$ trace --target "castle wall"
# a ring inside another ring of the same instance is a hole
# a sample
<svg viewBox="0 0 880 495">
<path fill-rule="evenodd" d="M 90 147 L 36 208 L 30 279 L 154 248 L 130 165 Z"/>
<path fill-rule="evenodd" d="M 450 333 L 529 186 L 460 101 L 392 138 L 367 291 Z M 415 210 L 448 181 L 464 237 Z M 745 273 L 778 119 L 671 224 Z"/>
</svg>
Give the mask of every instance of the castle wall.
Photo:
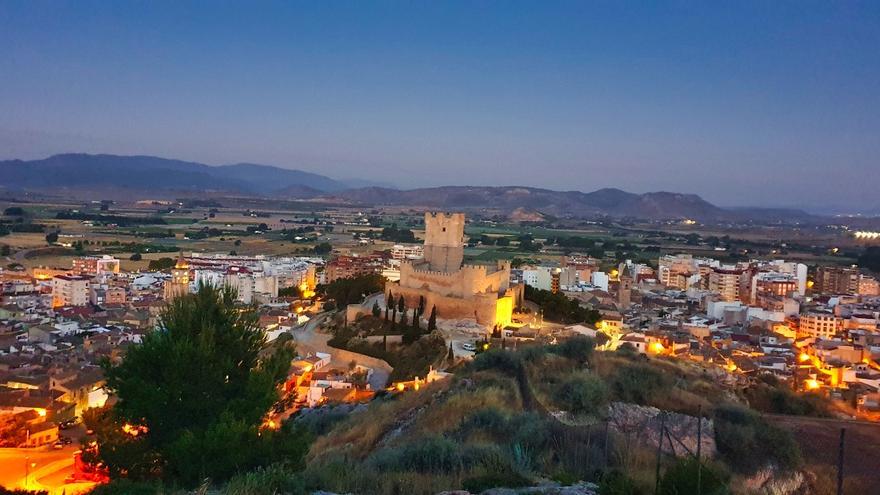
<svg viewBox="0 0 880 495">
<path fill-rule="evenodd" d="M 389 282 L 386 286 L 386 293 L 391 292 L 395 298 L 404 297 L 408 308 L 418 307 L 420 296 L 425 298 L 426 317 L 430 314 L 431 308 L 437 306 L 437 317 L 443 319 L 473 319 L 480 324 L 491 328 L 496 322 L 496 306 L 498 299 L 498 295 L 494 293 L 474 295 L 466 299 L 441 295 L 426 289 L 420 288 L 402 287 L 396 283 Z"/>
</svg>

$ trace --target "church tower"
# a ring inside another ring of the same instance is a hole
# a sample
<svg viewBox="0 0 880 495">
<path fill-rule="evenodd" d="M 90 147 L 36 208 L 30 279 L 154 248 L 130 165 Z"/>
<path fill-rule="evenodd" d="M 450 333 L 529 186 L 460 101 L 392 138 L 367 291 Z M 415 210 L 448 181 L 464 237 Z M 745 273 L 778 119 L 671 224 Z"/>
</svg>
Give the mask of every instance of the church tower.
<svg viewBox="0 0 880 495">
<path fill-rule="evenodd" d="M 430 270 L 451 273 L 459 271 L 463 261 L 465 215 L 461 213 L 448 213 L 426 212 L 425 217 L 425 228 L 424 259 L 429 264 Z"/>
<path fill-rule="evenodd" d="M 172 275 L 171 280 L 167 280 L 164 285 L 164 299 L 168 301 L 185 294 L 189 293 L 190 274 L 189 270 L 190 266 L 182 254 L 172 270 Z"/>
</svg>

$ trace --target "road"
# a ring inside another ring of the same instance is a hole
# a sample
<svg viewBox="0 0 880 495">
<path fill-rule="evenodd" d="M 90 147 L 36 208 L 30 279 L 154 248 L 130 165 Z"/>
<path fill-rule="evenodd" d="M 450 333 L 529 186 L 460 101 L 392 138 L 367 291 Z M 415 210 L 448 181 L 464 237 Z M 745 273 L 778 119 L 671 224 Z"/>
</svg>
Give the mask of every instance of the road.
<svg viewBox="0 0 880 495">
<path fill-rule="evenodd" d="M 299 353 L 312 353 L 319 352 L 331 354 L 331 364 L 338 368 L 347 369 L 350 362 L 354 361 L 373 370 L 369 383 L 373 390 L 382 390 L 387 384 L 392 368 L 387 362 L 373 357 L 345 350 L 333 348 L 327 344 L 330 335 L 317 332 L 317 330 L 329 315 L 321 314 L 313 318 L 303 326 L 295 328 L 292 332 Z"/>
<path fill-rule="evenodd" d="M 0 448 L 0 486 L 11 488 L 26 488 L 30 490 L 46 490 L 52 495 L 83 493 L 93 487 L 94 483 L 65 483 L 65 478 L 73 473 L 73 453 L 78 449 L 78 445 L 69 445 L 59 451 L 48 447 L 29 449 L 7 448 Z"/>
</svg>

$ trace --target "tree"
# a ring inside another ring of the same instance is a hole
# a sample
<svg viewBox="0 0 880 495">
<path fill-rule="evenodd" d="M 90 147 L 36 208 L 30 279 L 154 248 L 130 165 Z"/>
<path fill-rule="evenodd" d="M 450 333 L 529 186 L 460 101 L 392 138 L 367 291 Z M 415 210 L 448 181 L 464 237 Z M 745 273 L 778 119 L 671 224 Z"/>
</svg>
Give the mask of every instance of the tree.
<svg viewBox="0 0 880 495">
<path fill-rule="evenodd" d="M 47 243 L 52 244 L 56 243 L 58 240 L 58 233 L 56 232 L 51 232 L 45 236 L 45 241 L 46 239 Z"/>
<path fill-rule="evenodd" d="M 401 315 L 400 318 L 400 325 L 404 330 L 408 327 L 408 323 L 407 316 L 408 318 L 407 309 L 404 301 L 401 295 L 401 302 L 398 306 L 398 310 Z"/>
<path fill-rule="evenodd" d="M 380 307 L 378 303 L 378 301 L 376 301 L 373 306 L 372 309 L 372 315 L 377 318 L 380 317 L 382 312 Z"/>
<path fill-rule="evenodd" d="M 336 301 L 338 307 L 343 307 L 349 304 L 358 303 L 364 300 L 367 295 L 375 293 L 383 289 L 384 279 L 381 275 L 373 273 L 354 277 L 338 279 L 328 284 L 319 286 L 317 291 Z"/>
<path fill-rule="evenodd" d="M 418 312 L 419 317 L 420 317 L 424 314 L 425 308 L 425 300 L 424 296 L 420 295 L 419 297 Z"/>
<path fill-rule="evenodd" d="M 436 306 L 435 304 L 432 308 L 428 321 L 427 330 L 429 333 L 434 331 L 435 329 L 436 331 Z"/>
<path fill-rule="evenodd" d="M 322 255 L 330 253 L 332 250 L 332 245 L 326 241 L 315 246 L 313 250 L 315 254 Z"/>
<path fill-rule="evenodd" d="M 259 325 L 259 316 L 255 310 L 235 307 L 236 294 L 232 289 L 201 285 L 197 293 L 175 298 L 163 311 L 159 330 L 146 334 L 141 344 L 130 348 L 120 364 L 103 363 L 107 387 L 118 398 L 109 418 L 114 427 L 98 434 L 98 454 L 114 476 L 126 475 L 133 478 L 146 478 L 156 475 L 190 486 L 207 477 L 215 481 L 226 479 L 239 471 L 267 464 L 293 454 L 283 449 L 302 451 L 302 437 L 282 439 L 290 432 L 259 431 L 264 416 L 278 399 L 277 387 L 284 380 L 293 351 L 289 343 L 273 347 L 271 352 L 265 352 L 265 335 Z M 139 435 L 117 435 L 124 425 Z M 117 455 L 122 450 L 127 456 Z"/>
<path fill-rule="evenodd" d="M 142 257 L 143 256 L 139 253 L 133 253 L 130 257 L 129 259 L 132 261 L 141 261 Z"/>
</svg>

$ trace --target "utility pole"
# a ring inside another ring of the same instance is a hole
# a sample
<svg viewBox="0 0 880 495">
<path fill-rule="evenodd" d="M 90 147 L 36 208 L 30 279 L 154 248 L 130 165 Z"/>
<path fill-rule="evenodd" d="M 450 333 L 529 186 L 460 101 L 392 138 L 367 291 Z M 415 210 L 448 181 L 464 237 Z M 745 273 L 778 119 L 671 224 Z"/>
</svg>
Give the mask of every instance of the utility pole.
<svg viewBox="0 0 880 495">
<path fill-rule="evenodd" d="M 841 428 L 840 432 L 839 443 L 838 461 L 837 472 L 837 495 L 843 495 L 844 465 L 845 430 L 846 432 L 846 428 Z"/>
<path fill-rule="evenodd" d="M 702 407 L 701 404 L 698 408 L 698 414 L 697 419 L 698 421 L 697 436 L 696 457 L 698 465 L 697 466 L 697 481 L 696 479 L 697 487 L 697 495 L 701 495 L 701 451 L 702 423 Z"/>
<path fill-rule="evenodd" d="M 665 431 L 665 425 L 666 417 L 665 413 L 661 413 L 661 423 L 659 431 L 658 442 L 658 446 L 656 466 L 655 477 L 655 489 L 654 494 L 656 495 L 659 493 L 660 473 L 661 464 L 662 456 L 662 451 L 663 435 Z"/>
</svg>

